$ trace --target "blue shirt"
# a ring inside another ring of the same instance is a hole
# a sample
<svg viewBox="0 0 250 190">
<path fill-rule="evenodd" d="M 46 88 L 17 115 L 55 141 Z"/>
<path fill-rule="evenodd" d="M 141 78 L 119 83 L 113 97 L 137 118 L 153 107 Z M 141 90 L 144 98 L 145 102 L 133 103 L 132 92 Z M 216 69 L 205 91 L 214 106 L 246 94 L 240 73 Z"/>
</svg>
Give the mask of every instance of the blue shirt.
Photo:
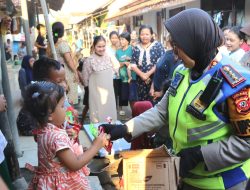
<svg viewBox="0 0 250 190">
<path fill-rule="evenodd" d="M 176 61 L 174 55 L 173 50 L 168 50 L 170 51 L 166 51 L 163 56 L 159 59 L 156 65 L 156 69 L 153 80 L 154 86 L 154 90 L 157 91 L 161 91 L 162 87 L 164 81 L 168 79 L 171 79 L 174 71 L 177 66 L 182 62 L 180 60 Z"/>
</svg>

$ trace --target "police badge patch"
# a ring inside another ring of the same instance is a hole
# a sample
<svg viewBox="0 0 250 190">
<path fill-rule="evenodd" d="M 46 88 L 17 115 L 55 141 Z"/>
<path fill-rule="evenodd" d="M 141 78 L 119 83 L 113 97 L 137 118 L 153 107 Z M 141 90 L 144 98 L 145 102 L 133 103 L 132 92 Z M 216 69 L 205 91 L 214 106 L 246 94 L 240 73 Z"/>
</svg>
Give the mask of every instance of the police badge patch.
<svg viewBox="0 0 250 190">
<path fill-rule="evenodd" d="M 232 96 L 232 98 L 234 101 L 234 103 L 236 107 L 236 111 L 241 114 L 245 115 L 249 113 L 250 111 L 250 100 L 249 95 L 250 97 L 249 89 L 246 88 L 244 89 Z"/>
</svg>

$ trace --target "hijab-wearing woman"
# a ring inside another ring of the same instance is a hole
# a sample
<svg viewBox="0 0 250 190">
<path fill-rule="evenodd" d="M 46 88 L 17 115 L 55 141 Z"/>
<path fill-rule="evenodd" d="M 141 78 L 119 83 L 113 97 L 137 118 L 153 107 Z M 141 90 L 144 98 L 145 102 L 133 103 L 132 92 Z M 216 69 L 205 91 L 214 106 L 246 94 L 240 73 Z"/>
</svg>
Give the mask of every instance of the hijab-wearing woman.
<svg viewBox="0 0 250 190">
<path fill-rule="evenodd" d="M 113 85 L 113 73 L 115 69 L 110 57 L 106 52 L 106 39 L 102 36 L 96 36 L 94 39 L 92 47 L 93 47 L 93 54 L 91 54 L 89 58 L 86 59 L 83 69 L 82 73 L 84 86 L 89 88 L 89 104 L 90 120 L 92 123 L 105 122 L 107 117 L 111 117 L 115 121 L 117 120 L 117 116 L 115 100 Z"/>
<path fill-rule="evenodd" d="M 172 17 L 166 21 L 165 26 L 171 35 L 173 50 L 178 57 L 183 60 L 183 65 L 178 66 L 174 73 L 172 82 L 168 90 L 160 102 L 153 108 L 127 122 L 125 125 L 116 126 L 110 125 L 102 125 L 106 132 L 110 134 L 112 140 L 124 137 L 132 139 L 145 132 L 158 129 L 164 126 L 168 128 L 170 137 L 173 143 L 172 149 L 174 153 L 180 157 L 180 174 L 182 182 L 181 190 L 197 190 L 201 189 L 210 190 L 244 190 L 250 177 L 250 133 L 249 129 L 250 111 L 249 101 L 250 97 L 250 75 L 248 71 L 234 62 L 229 57 L 223 56 L 216 64 L 213 60 L 216 54 L 217 49 L 223 42 L 222 32 L 210 16 L 205 11 L 198 9 L 188 9 Z"/>
<path fill-rule="evenodd" d="M 69 86 L 69 90 L 67 96 L 70 99 L 68 100 L 74 104 L 78 104 L 78 82 L 79 80 L 77 72 L 77 66 L 73 58 L 70 46 L 69 47 L 68 42 L 63 39 L 64 33 L 64 25 L 60 22 L 55 22 L 52 26 L 53 36 L 57 55 L 58 59 L 59 62 L 64 65 L 66 76 L 67 83 Z"/>
<path fill-rule="evenodd" d="M 158 60 L 165 52 L 165 51 L 162 44 L 161 43 L 154 40 L 152 34 L 153 36 L 153 31 L 151 26 L 147 25 L 144 25 L 140 27 L 139 32 L 139 42 L 133 50 L 133 56 L 132 54 L 131 64 L 134 64 L 138 67 L 132 67 L 132 68 L 136 73 L 139 77 L 137 77 L 137 81 L 138 99 L 140 101 L 147 100 L 151 100 L 152 98 L 149 93 L 150 93 L 150 89 L 152 82 L 152 78 L 155 71 L 155 67 Z"/>
<path fill-rule="evenodd" d="M 26 86 L 31 83 L 32 79 L 33 81 L 32 69 L 35 59 L 31 56 L 30 55 L 26 55 L 25 57 L 24 55 L 21 65 L 21 70 L 20 68 L 18 78 L 19 86 L 21 91 L 22 97 L 24 97 L 25 89 Z"/>
</svg>

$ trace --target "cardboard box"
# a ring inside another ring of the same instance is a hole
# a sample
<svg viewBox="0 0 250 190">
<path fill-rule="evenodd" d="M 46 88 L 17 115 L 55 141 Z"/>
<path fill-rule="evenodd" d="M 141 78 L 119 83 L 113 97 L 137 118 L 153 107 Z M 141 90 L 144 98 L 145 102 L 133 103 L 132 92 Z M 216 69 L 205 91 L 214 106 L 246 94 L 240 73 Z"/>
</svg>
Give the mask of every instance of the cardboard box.
<svg viewBox="0 0 250 190">
<path fill-rule="evenodd" d="M 124 190 L 176 190 L 178 185 L 179 177 L 179 158 L 175 157 L 170 154 L 165 146 L 162 146 L 156 149 L 147 149 L 132 151 L 124 151 L 120 153 L 123 158 L 123 170 L 124 186 Z"/>
</svg>

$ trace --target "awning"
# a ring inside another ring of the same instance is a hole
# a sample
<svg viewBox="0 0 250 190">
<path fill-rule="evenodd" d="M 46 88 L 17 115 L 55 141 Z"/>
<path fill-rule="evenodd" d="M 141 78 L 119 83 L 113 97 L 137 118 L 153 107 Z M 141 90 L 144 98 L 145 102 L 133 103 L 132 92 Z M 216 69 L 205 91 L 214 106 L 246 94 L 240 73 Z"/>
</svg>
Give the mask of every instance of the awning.
<svg viewBox="0 0 250 190">
<path fill-rule="evenodd" d="M 9 15 L 21 16 L 21 0 L 0 0 L 0 16 Z M 54 10 L 57 11 L 61 9 L 64 2 L 64 0 L 46 0 L 47 3 L 49 8 Z M 40 5 L 40 0 L 37 0 L 39 6 L 39 10 L 41 11 Z M 27 2 L 29 5 L 30 1 L 30 0 Z M 35 0 L 31 0 L 33 1 Z"/>
<path fill-rule="evenodd" d="M 113 21 L 118 20 L 124 18 L 133 16 L 143 14 L 150 11 L 164 8 L 169 7 L 173 7 L 177 5 L 186 3 L 191 2 L 196 0 L 135 0 L 135 1 L 121 8 L 115 13 L 112 15 L 108 16 L 105 20 L 106 21 Z"/>
</svg>

